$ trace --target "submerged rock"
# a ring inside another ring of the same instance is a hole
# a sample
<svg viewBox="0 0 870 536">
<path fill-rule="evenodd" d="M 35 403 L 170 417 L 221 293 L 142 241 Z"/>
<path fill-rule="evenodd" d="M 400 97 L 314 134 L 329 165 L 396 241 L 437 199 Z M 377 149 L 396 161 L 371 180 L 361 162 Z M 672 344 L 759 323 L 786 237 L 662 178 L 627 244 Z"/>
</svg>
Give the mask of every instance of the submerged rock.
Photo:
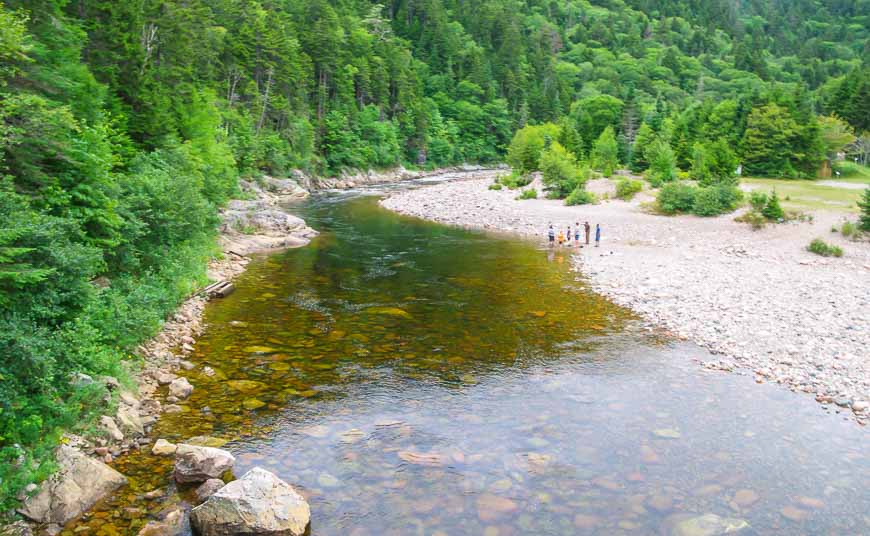
<svg viewBox="0 0 870 536">
<path fill-rule="evenodd" d="M 737 533 L 750 526 L 747 521 L 737 518 L 724 518 L 711 513 L 700 515 L 676 514 L 667 518 L 665 524 L 667 529 L 665 533 L 674 536 L 716 536 Z"/>
<path fill-rule="evenodd" d="M 178 483 L 198 483 L 214 478 L 218 478 L 233 467 L 235 459 L 231 453 L 217 448 L 197 446 L 186 444 L 181 444 L 177 446 L 174 476 Z"/>
<path fill-rule="evenodd" d="M 201 503 L 210 497 L 219 490 L 225 486 L 225 483 L 219 479 L 209 479 L 200 485 L 195 492 L 198 502 Z"/>
<path fill-rule="evenodd" d="M 38 493 L 26 500 L 18 512 L 35 522 L 62 525 L 84 513 L 100 499 L 127 483 L 127 479 L 123 475 L 101 462 L 91 458 L 71 447 L 63 445 L 57 450 L 57 462 L 60 467 L 58 471 L 43 483 Z"/>
<path fill-rule="evenodd" d="M 190 396 L 194 389 L 187 379 L 183 377 L 181 377 L 172 381 L 169 385 L 169 394 L 183 400 Z"/>
<path fill-rule="evenodd" d="M 310 508 L 304 498 L 296 492 L 294 488 L 270 472 L 260 468 L 254 468 L 239 479 L 226 485 L 209 498 L 206 502 L 191 511 L 191 522 L 201 536 L 248 535 L 302 536 L 305 532 L 310 520 Z"/>
<path fill-rule="evenodd" d="M 384 307 L 376 306 L 364 309 L 365 313 L 399 317 L 407 319 L 411 319 L 412 315 L 406 311 L 402 309 L 394 307 Z"/>
<path fill-rule="evenodd" d="M 160 456 L 169 456 L 175 454 L 177 447 L 176 445 L 164 439 L 158 439 L 153 446 L 151 451 L 153 455 Z"/>
</svg>

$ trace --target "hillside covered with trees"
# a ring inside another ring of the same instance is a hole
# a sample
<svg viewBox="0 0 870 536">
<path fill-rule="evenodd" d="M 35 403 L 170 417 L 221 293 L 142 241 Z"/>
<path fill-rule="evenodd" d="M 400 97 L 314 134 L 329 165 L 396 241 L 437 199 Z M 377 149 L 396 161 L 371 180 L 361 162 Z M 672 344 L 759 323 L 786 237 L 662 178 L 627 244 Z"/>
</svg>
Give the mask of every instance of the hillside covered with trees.
<svg viewBox="0 0 870 536">
<path fill-rule="evenodd" d="M 79 380 L 77 374 L 126 376 L 123 365 L 137 344 L 156 331 L 167 314 L 204 279 L 204 261 L 214 254 L 217 210 L 237 193 L 239 177 L 288 174 L 293 168 L 330 176 L 345 170 L 407 166 L 428 167 L 503 161 L 514 134 L 523 127 L 548 124 L 574 160 L 603 158 L 594 147 L 603 136 L 607 165 L 643 171 L 653 165 L 645 155 L 666 153 L 684 171 L 698 165 L 699 153 L 712 162 L 740 162 L 751 175 L 812 179 L 833 148 L 870 130 L 870 0 L 396 0 L 382 4 L 365 0 L 26 0 L 7 0 L 0 5 L 0 423 L 0 507 L 11 507 L 20 488 L 52 468 L 45 461 L 63 429 L 82 427 L 103 411 L 103 387 Z"/>
</svg>

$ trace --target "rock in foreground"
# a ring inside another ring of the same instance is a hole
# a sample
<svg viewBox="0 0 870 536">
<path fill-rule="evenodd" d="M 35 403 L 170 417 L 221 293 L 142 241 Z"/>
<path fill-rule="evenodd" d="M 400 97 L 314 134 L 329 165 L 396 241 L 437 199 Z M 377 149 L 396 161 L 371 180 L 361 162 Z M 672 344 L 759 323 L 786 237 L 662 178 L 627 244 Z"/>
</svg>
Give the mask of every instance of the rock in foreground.
<svg viewBox="0 0 870 536">
<path fill-rule="evenodd" d="M 736 518 L 724 518 L 714 514 L 710 513 L 697 516 L 686 514 L 676 514 L 670 517 L 665 521 L 668 529 L 666 533 L 675 536 L 717 536 L 729 534 L 735 534 L 749 527 L 749 524 L 744 520 Z"/>
<path fill-rule="evenodd" d="M 235 459 L 229 452 L 216 448 L 181 444 L 177 446 L 176 453 L 175 469 L 174 473 L 176 481 L 180 483 L 198 483 L 214 478 L 218 478 L 233 467 Z"/>
<path fill-rule="evenodd" d="M 44 482 L 38 494 L 26 500 L 19 513 L 36 522 L 62 525 L 84 513 L 99 500 L 127 483 L 127 479 L 122 475 L 102 462 L 92 459 L 72 447 L 63 445 L 58 449 L 57 458 L 60 470 Z"/>
<path fill-rule="evenodd" d="M 191 511 L 191 523 L 201 536 L 251 535 L 300 536 L 304 534 L 310 520 L 310 509 L 308 503 L 289 485 L 270 472 L 260 468 L 254 468 L 239 479 L 225 486 L 210 497 L 206 502 Z"/>
</svg>

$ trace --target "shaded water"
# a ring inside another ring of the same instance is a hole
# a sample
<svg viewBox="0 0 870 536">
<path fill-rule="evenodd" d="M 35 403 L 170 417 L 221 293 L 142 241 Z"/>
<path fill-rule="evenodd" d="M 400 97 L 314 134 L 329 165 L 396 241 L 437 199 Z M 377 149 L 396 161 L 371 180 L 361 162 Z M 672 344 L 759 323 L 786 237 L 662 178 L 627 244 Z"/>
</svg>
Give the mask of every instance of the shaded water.
<svg viewBox="0 0 870 536">
<path fill-rule="evenodd" d="M 528 243 L 459 230 L 394 215 L 378 208 L 374 197 L 322 197 L 299 210 L 311 226 L 323 232 L 309 247 L 261 258 L 238 280 L 235 294 L 208 307 L 208 332 L 199 340 L 190 377 L 196 389 L 181 413 L 163 416 L 154 435 L 178 442 L 201 434 L 224 440 L 237 458 L 237 476 L 255 466 L 264 466 L 298 488 L 312 503 L 312 535 L 576 534 L 669 533 L 681 514 L 716 514 L 748 521 L 744 534 L 870 534 L 870 442 L 864 429 L 819 411 L 812 399 L 738 376 L 702 371 L 691 359 L 709 357 L 698 347 L 657 338 L 625 310 L 586 290 L 570 271 L 568 253 L 541 250 Z M 169 461 L 142 453 L 119 460 L 118 469 L 131 477 L 131 485 L 76 525 L 81 534 L 134 534 L 150 517 L 191 498 L 190 490 L 175 491 Z M 145 500 L 143 493 L 165 487 L 164 496 Z M 217 371 L 212 377 L 201 373 L 206 364 Z"/>
</svg>

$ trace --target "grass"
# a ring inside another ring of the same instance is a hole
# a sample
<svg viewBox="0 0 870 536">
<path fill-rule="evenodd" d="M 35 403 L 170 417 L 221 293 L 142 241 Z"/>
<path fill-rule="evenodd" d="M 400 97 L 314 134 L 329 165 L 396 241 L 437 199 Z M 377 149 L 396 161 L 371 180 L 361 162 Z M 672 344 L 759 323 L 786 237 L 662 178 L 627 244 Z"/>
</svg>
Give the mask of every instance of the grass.
<svg viewBox="0 0 870 536">
<path fill-rule="evenodd" d="M 807 250 L 818 255 L 826 257 L 832 256 L 835 257 L 843 257 L 843 250 L 839 247 L 835 245 L 831 245 L 816 237 L 807 247 Z"/>
<path fill-rule="evenodd" d="M 857 188 L 852 189 L 822 184 L 818 181 L 745 178 L 741 181 L 744 186 L 749 186 L 755 191 L 769 193 L 775 189 L 780 197 L 780 201 L 784 208 L 803 210 L 823 210 L 858 213 L 857 203 L 864 191 Z M 835 179 L 827 179 L 848 183 L 870 185 L 870 176 L 865 177 L 854 177 Z"/>
</svg>

